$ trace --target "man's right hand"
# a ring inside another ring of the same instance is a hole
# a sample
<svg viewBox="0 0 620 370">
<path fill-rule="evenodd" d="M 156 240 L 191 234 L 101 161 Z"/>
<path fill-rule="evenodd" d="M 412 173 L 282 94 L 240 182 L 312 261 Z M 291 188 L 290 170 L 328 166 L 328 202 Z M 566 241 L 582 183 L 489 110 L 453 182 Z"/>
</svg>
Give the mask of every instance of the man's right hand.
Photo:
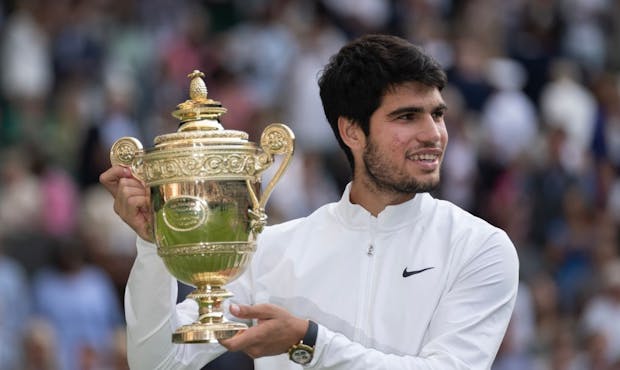
<svg viewBox="0 0 620 370">
<path fill-rule="evenodd" d="M 133 177 L 130 170 L 122 166 L 116 165 L 101 174 L 99 179 L 101 184 L 111 193 L 114 198 L 114 210 L 141 238 L 152 243 L 153 241 L 152 215 L 150 209 L 150 198 L 149 189 L 139 180 Z"/>
</svg>

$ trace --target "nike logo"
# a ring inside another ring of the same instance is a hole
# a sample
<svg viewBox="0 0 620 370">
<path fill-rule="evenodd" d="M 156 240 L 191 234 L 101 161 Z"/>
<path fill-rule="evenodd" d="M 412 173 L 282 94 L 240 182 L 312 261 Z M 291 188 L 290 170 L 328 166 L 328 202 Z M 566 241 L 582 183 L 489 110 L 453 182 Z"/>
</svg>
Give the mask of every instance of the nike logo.
<svg viewBox="0 0 620 370">
<path fill-rule="evenodd" d="M 409 277 L 409 276 L 417 274 L 434 268 L 435 267 L 430 267 L 418 270 L 408 271 L 406 266 L 402 274 L 403 278 Z"/>
</svg>

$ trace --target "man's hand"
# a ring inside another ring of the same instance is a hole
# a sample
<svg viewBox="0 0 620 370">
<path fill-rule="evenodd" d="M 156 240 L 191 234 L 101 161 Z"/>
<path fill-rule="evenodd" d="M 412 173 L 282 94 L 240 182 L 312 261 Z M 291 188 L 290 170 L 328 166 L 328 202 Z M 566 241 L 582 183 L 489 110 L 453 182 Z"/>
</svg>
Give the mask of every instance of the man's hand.
<svg viewBox="0 0 620 370">
<path fill-rule="evenodd" d="M 150 211 L 150 198 L 149 189 L 140 181 L 132 176 L 130 170 L 125 167 L 116 165 L 112 167 L 100 175 L 100 183 L 111 193 L 114 198 L 114 210 L 142 239 L 153 242 L 152 223 L 152 215 Z"/>
<path fill-rule="evenodd" d="M 282 308 L 271 304 L 261 304 L 253 306 L 238 306 L 232 303 L 230 307 L 230 312 L 237 317 L 245 319 L 258 319 L 258 324 L 239 334 L 229 339 L 221 340 L 220 343 L 230 351 L 243 351 L 251 357 L 256 358 L 281 354 L 286 353 L 291 346 L 297 343 L 302 339 L 306 332 L 308 327 L 308 320 L 301 319 L 292 315 Z"/>
</svg>

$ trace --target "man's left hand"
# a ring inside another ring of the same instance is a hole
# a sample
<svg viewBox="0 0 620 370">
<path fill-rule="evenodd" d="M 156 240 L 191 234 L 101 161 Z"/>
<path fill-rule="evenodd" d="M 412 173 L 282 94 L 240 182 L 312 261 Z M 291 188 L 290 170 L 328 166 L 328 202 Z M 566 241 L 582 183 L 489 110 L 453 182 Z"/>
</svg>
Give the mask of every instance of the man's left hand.
<svg viewBox="0 0 620 370">
<path fill-rule="evenodd" d="M 230 311 L 234 316 L 244 319 L 257 319 L 258 324 L 245 331 L 225 340 L 219 342 L 230 351 L 243 351 L 251 357 L 256 358 L 267 356 L 271 356 L 286 353 L 291 346 L 298 343 L 304 336 L 308 327 L 308 320 L 297 318 L 282 308 L 271 304 L 261 304 L 253 306 L 243 306 L 231 304 Z"/>
</svg>

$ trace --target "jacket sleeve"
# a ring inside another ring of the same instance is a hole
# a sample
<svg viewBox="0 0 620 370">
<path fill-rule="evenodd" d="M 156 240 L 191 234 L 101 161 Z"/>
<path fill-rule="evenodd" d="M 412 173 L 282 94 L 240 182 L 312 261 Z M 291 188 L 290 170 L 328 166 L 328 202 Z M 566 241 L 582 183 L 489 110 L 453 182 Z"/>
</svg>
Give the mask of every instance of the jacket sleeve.
<svg viewBox="0 0 620 370">
<path fill-rule="evenodd" d="M 180 326 L 195 321 L 198 315 L 198 307 L 195 301 L 188 299 L 176 306 L 177 292 L 177 281 L 170 275 L 161 259 L 157 253 L 156 246 L 138 238 L 137 245 L 137 256 L 129 276 L 125 294 L 125 310 L 127 329 L 127 348 L 129 365 L 132 370 L 173 369 L 181 369 L 194 370 L 200 368 L 226 351 L 220 344 L 174 344 L 171 340 L 172 333 Z"/>
<path fill-rule="evenodd" d="M 403 356 L 384 353 L 374 349 L 366 348 L 342 335 L 320 325 L 315 350 L 315 357 L 308 368 L 317 369 L 377 370 L 381 369 L 424 370 L 479 370 L 490 369 L 506 330 L 515 304 L 518 282 L 518 260 L 514 247 L 506 235 L 502 232 L 493 235 L 478 252 L 465 264 L 452 285 L 446 292 L 435 311 L 435 315 L 428 329 L 424 344 L 418 356 Z M 398 316 L 396 310 L 393 315 Z"/>
</svg>

